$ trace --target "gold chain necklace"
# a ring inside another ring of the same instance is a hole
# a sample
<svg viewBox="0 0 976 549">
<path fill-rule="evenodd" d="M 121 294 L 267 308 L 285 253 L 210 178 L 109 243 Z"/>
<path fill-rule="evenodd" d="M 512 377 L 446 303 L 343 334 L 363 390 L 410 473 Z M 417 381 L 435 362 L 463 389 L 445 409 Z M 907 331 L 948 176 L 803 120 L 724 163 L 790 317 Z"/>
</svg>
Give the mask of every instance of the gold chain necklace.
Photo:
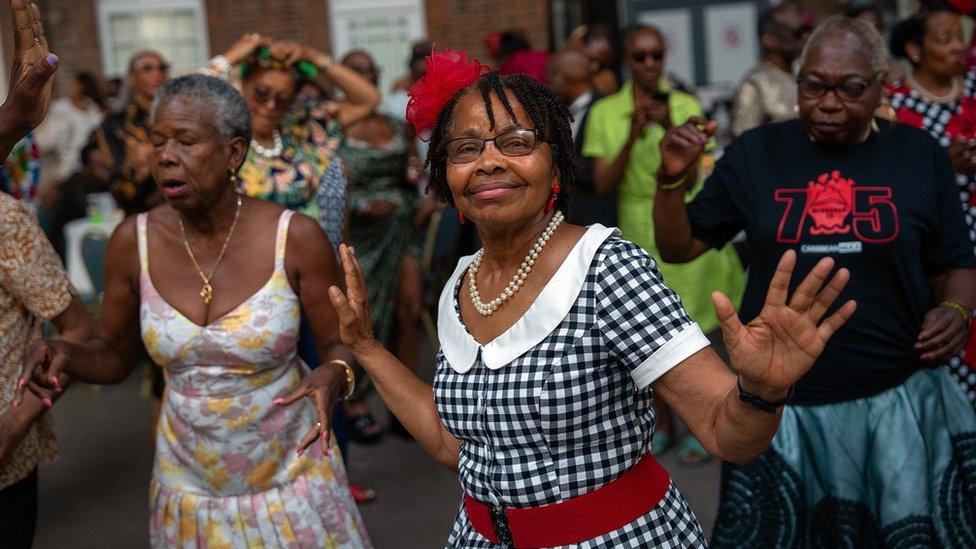
<svg viewBox="0 0 976 549">
<path fill-rule="evenodd" d="M 184 243 L 185 249 L 190 259 L 197 271 L 203 283 L 203 287 L 199 293 L 205 304 L 209 305 L 213 299 L 214 292 L 211 282 L 223 258 L 228 245 L 237 225 L 242 205 L 242 196 L 238 195 L 234 219 L 221 248 L 213 268 L 209 276 L 204 273 L 193 253 L 187 238 L 182 216 L 180 216 L 178 220 Z"/>
</svg>

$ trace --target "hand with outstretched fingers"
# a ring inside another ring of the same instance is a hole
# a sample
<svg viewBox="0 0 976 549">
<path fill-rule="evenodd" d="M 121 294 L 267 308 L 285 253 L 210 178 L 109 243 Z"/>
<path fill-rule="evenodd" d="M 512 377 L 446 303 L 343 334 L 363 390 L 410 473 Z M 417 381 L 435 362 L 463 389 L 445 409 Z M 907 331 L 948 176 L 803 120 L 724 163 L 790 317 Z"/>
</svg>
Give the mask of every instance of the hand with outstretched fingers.
<svg viewBox="0 0 976 549">
<path fill-rule="evenodd" d="M 22 0 L 11 0 L 10 5 L 13 22 L 14 54 L 8 95 L 2 107 L 3 126 L 24 135 L 39 125 L 44 119 L 51 101 L 53 85 L 53 75 L 59 63 L 58 57 L 49 51 L 39 10 L 36 4 Z"/>
<path fill-rule="evenodd" d="M 341 341 L 357 356 L 380 344 L 373 335 L 371 317 L 363 272 L 355 257 L 355 248 L 340 244 L 340 255 L 344 272 L 344 277 L 346 288 L 346 293 L 334 286 L 329 289 L 330 298 L 339 316 L 340 334 Z"/>
<path fill-rule="evenodd" d="M 739 377 L 744 389 L 767 400 L 781 400 L 788 392 L 790 387 L 808 371 L 823 351 L 829 339 L 854 313 L 857 304 L 851 299 L 824 319 L 827 312 L 850 279 L 849 270 L 842 268 L 831 276 L 835 261 L 828 257 L 819 261 L 789 296 L 789 287 L 796 262 L 796 251 L 788 250 L 781 258 L 769 286 L 764 305 L 758 316 L 747 324 L 742 324 L 729 298 L 720 292 L 713 292 L 712 299 L 728 350 L 732 368 Z"/>
</svg>

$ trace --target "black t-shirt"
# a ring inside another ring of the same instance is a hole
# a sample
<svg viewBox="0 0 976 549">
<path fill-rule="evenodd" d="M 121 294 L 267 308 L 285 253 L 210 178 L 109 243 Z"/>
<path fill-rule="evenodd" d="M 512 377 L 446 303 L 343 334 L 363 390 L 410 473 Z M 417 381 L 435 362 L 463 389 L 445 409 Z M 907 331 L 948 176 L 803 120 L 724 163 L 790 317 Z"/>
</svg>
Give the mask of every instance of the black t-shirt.
<svg viewBox="0 0 976 549">
<path fill-rule="evenodd" d="M 858 301 L 857 311 L 844 327 L 835 334 L 814 366 L 796 385 L 795 404 L 817 404 L 843 401 L 870 395 L 900 384 L 923 365 L 914 347 L 925 313 L 936 305 L 927 279 L 955 268 L 970 268 L 976 265 L 947 153 L 931 137 L 919 130 L 900 124 L 885 124 L 860 145 L 845 149 L 827 149 L 813 144 L 795 120 L 766 125 L 746 133 L 728 148 L 701 192 L 688 207 L 694 237 L 718 249 L 744 228 L 753 260 L 740 314 L 744 323 L 758 315 L 779 257 L 788 249 L 796 249 L 798 260 L 792 283 L 794 288 L 819 259 L 829 255 L 852 272 L 852 279 L 830 312 L 851 298 Z"/>
</svg>

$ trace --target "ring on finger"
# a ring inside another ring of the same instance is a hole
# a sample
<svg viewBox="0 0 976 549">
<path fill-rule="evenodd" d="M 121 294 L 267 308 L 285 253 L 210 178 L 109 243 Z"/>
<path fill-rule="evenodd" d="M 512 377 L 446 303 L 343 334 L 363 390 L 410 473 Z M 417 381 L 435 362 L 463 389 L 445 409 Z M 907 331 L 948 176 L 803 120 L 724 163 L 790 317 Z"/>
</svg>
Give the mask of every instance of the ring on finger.
<svg viewBox="0 0 976 549">
<path fill-rule="evenodd" d="M 323 425 L 324 424 L 320 421 L 317 421 L 315 425 L 315 429 L 317 430 L 321 430 Z"/>
</svg>

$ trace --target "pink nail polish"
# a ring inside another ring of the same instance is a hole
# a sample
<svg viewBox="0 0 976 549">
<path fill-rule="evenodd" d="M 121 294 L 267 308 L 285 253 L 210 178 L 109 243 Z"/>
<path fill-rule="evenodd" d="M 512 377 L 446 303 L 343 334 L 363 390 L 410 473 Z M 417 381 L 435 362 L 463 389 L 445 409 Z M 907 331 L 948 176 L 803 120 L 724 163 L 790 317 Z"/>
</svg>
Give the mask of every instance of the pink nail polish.
<svg viewBox="0 0 976 549">
<path fill-rule="evenodd" d="M 296 453 L 297 457 L 302 457 L 305 449 L 299 448 Z"/>
<path fill-rule="evenodd" d="M 15 399 L 12 404 L 13 409 L 18 407 L 20 403 L 20 399 Z"/>
<path fill-rule="evenodd" d="M 20 379 L 18 382 L 18 390 L 22 390 L 23 389 L 25 385 L 25 381 L 24 379 Z"/>
<path fill-rule="evenodd" d="M 284 401 L 282 398 L 278 398 L 273 400 L 273 403 L 277 405 L 281 405 Z"/>
<path fill-rule="evenodd" d="M 57 377 L 55 376 L 50 376 L 49 378 L 53 385 L 57 387 L 60 387 L 60 383 Z"/>
<path fill-rule="evenodd" d="M 45 397 L 41 400 L 47 408 L 51 408 L 53 405 L 53 403 L 49 397 Z"/>
</svg>

